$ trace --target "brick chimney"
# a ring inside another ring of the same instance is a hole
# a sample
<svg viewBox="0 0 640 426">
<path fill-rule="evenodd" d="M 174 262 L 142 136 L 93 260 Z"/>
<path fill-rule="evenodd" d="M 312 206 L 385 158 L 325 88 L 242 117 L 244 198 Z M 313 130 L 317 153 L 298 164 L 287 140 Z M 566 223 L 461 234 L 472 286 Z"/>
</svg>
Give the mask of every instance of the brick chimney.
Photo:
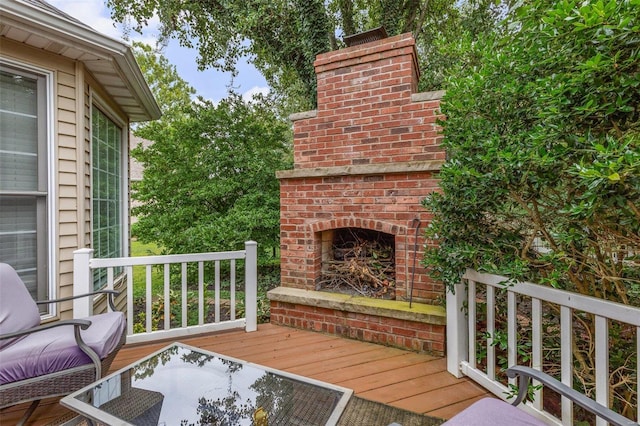
<svg viewBox="0 0 640 426">
<path fill-rule="evenodd" d="M 417 89 L 419 74 L 414 40 L 410 33 L 319 55 L 314 63 L 317 76 L 318 110 L 292 116 L 294 123 L 294 152 L 296 169 L 392 163 L 397 164 L 410 164 L 418 168 L 414 163 L 428 161 L 432 167 L 445 157 L 438 145 L 439 137 L 435 122 L 438 117 L 439 93 L 414 94 Z"/>
<path fill-rule="evenodd" d="M 428 225 L 431 216 L 420 204 L 424 197 L 438 188 L 437 174 L 446 155 L 439 145 L 441 137 L 436 121 L 440 117 L 439 102 L 442 92 L 416 93 L 419 74 L 415 42 L 411 34 L 403 34 L 318 55 L 314 64 L 317 76 L 318 103 L 317 110 L 295 114 L 290 117 L 294 127 L 294 169 L 278 172 L 281 188 L 281 287 L 313 291 L 317 288 L 327 250 L 335 233 L 344 228 L 360 229 L 388 234 L 395 243 L 395 300 L 406 301 L 411 296 L 414 301 L 431 304 L 444 293 L 443 286 L 430 280 L 421 264 L 424 241 L 424 227 Z M 286 323 L 272 300 L 272 318 Z M 307 328 L 323 328 L 316 325 L 295 324 Z"/>
</svg>

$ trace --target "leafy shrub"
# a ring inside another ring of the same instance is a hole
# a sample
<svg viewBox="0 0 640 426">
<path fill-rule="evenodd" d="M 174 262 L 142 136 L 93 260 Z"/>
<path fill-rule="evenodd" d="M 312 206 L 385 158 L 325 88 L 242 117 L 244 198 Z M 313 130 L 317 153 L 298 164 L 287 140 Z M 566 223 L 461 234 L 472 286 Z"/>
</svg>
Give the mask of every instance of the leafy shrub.
<svg viewBox="0 0 640 426">
<path fill-rule="evenodd" d="M 448 159 L 440 175 L 443 192 L 429 197 L 424 203 L 435 215 L 427 236 L 433 241 L 424 258 L 433 275 L 454 289 L 466 267 L 533 282 L 640 307 L 640 0 L 558 1 L 532 0 L 510 14 L 503 33 L 471 44 L 474 66 L 456 69 L 447 83 L 442 109 L 447 118 L 443 124 Z M 627 383 L 637 383 L 637 372 L 621 379 L 614 371 L 626 371 L 636 360 L 618 353 L 634 354 L 634 339 L 625 337 L 624 327 L 612 326 L 611 386 L 618 409 L 633 417 L 634 409 L 624 401 L 638 400 L 634 390 L 626 393 Z M 590 393 L 594 363 L 589 341 L 578 339 L 574 351 L 576 383 L 583 383 L 585 393 Z M 574 313 L 574 321 L 581 322 L 585 336 L 594 336 L 594 317 Z"/>
<path fill-rule="evenodd" d="M 442 107 L 447 119 L 443 123 L 448 160 L 441 173 L 443 194 L 434 194 L 424 203 L 435 215 L 429 234 L 440 246 L 428 252 L 427 261 L 434 274 L 450 285 L 456 284 L 465 267 L 503 274 L 628 304 L 640 304 L 637 287 L 640 280 L 640 77 L 640 1 L 564 1 L 556 3 L 538 0 L 521 8 L 509 24 L 510 31 L 506 37 L 496 37 L 473 45 L 482 61 L 472 73 L 467 68 L 450 78 Z"/>
</svg>

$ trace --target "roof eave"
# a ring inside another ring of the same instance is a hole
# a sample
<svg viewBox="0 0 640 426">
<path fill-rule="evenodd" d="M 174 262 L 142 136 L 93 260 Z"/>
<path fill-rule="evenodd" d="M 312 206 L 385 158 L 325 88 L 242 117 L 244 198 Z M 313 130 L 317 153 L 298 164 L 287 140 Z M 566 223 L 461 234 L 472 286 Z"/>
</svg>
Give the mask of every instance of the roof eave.
<svg viewBox="0 0 640 426">
<path fill-rule="evenodd" d="M 120 41 L 100 33 L 85 25 L 60 15 L 56 15 L 45 10 L 36 8 L 29 4 L 17 1 L 0 1 L 0 15 L 4 24 L 19 23 L 38 30 L 42 34 L 53 40 L 99 57 L 110 62 L 117 72 L 134 99 L 139 103 L 140 108 L 135 111 L 124 109 L 132 122 L 153 120 L 161 117 L 161 111 L 136 61 L 130 46 Z M 92 68 L 92 61 L 84 61 L 80 59 L 91 72 Z M 94 75 L 97 81 L 101 82 L 100 75 Z"/>
</svg>

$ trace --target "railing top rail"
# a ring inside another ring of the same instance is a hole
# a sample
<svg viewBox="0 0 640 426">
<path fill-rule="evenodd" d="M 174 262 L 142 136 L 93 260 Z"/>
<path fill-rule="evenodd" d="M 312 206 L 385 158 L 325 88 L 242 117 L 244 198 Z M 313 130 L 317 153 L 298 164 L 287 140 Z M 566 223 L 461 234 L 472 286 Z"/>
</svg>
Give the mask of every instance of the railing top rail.
<svg viewBox="0 0 640 426">
<path fill-rule="evenodd" d="M 90 261 L 90 268 L 96 268 L 148 265 L 165 264 L 189 262 L 209 261 L 239 259 L 246 259 L 246 250 L 238 250 L 240 251 L 216 252 L 188 254 L 164 255 L 145 256 L 135 257 L 107 258 L 92 258 Z"/>
<path fill-rule="evenodd" d="M 505 285 L 509 278 L 497 275 L 479 272 L 468 268 L 463 277 L 465 279 L 499 288 L 505 288 L 509 291 L 535 298 L 544 301 L 564 306 L 581 311 L 597 315 L 636 326 L 640 328 L 640 308 L 604 300 L 567 291 L 528 282 L 518 282 L 512 285 Z"/>
</svg>

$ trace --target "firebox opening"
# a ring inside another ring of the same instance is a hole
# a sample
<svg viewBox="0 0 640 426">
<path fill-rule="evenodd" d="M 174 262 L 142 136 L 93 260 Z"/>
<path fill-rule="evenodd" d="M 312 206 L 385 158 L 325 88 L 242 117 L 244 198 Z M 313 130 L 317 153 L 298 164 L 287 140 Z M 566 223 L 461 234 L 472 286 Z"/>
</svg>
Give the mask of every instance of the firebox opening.
<svg viewBox="0 0 640 426">
<path fill-rule="evenodd" d="M 395 300 L 396 273 L 395 268 L 395 239 L 394 235 L 372 230 L 357 228 L 342 228 L 322 232 L 322 262 L 321 275 L 316 288 L 319 290 L 363 296 Z"/>
</svg>

